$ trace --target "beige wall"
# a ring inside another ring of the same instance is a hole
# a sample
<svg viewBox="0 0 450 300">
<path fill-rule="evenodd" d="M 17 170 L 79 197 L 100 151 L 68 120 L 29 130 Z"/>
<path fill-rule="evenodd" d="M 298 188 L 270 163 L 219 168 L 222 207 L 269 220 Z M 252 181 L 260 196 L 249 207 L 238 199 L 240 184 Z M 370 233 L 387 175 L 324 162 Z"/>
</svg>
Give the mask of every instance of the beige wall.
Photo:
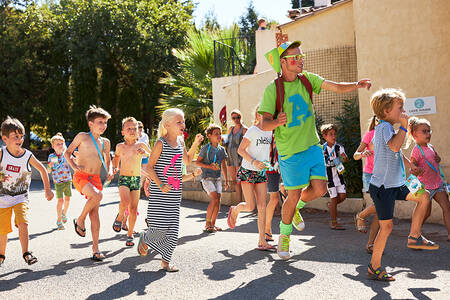
<svg viewBox="0 0 450 300">
<path fill-rule="evenodd" d="M 275 29 L 271 30 L 257 30 L 255 34 L 256 44 L 256 58 L 257 62 L 256 71 L 257 73 L 261 73 L 268 70 L 272 68 L 266 59 L 264 54 L 270 50 L 276 47 L 276 30 Z"/>
<path fill-rule="evenodd" d="M 362 133 L 366 128 L 366 121 L 372 114 L 369 103 L 370 94 L 380 88 L 385 87 L 397 87 L 402 88 L 408 98 L 431 96 L 435 96 L 437 113 L 430 115 L 423 116 L 431 122 L 433 131 L 432 141 L 443 160 L 442 165 L 447 178 L 450 178 L 450 132 L 448 128 L 450 113 L 450 74 L 449 70 L 450 56 L 450 0 L 431 0 L 427 1 L 417 0 L 379 0 L 375 1 L 353 0 L 358 72 L 359 77 L 371 77 L 373 84 L 371 92 L 359 91 L 360 109 Z"/>
<path fill-rule="evenodd" d="M 354 45 L 353 9 L 351 0 L 349 2 L 330 8 L 322 12 L 318 12 L 314 15 L 305 17 L 306 18 L 278 26 L 284 34 L 288 34 L 289 41 L 298 40 L 302 40 L 302 50 L 330 48 L 338 46 L 347 46 Z"/>
</svg>

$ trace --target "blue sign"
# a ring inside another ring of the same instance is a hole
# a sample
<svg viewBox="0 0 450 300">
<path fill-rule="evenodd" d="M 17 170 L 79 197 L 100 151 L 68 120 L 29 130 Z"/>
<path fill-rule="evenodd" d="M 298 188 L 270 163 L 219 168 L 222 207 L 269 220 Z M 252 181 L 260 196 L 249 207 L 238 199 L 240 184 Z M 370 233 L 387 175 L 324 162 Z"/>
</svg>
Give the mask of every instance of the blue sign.
<svg viewBox="0 0 450 300">
<path fill-rule="evenodd" d="M 417 99 L 416 99 L 414 103 L 415 107 L 419 109 L 424 107 L 424 103 L 425 104 L 423 99 L 419 98 Z"/>
</svg>

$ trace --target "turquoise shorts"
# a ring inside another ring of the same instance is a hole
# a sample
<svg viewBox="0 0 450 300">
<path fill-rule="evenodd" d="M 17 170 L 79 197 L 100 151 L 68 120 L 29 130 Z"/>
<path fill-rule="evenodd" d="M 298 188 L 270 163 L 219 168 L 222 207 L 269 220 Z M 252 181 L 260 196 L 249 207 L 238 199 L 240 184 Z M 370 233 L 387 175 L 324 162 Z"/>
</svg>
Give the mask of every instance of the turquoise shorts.
<svg viewBox="0 0 450 300">
<path fill-rule="evenodd" d="M 285 156 L 279 155 L 279 165 L 281 174 L 285 189 L 290 190 L 302 189 L 310 184 L 310 180 L 313 179 L 327 180 L 325 163 L 322 146 L 318 145 L 314 145 L 306 150 L 295 154 L 286 159 Z"/>
</svg>

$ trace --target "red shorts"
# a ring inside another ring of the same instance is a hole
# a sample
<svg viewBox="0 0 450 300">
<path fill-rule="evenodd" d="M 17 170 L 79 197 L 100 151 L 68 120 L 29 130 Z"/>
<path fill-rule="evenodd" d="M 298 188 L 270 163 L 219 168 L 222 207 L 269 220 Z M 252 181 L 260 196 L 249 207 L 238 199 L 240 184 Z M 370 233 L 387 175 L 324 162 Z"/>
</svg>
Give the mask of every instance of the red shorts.
<svg viewBox="0 0 450 300">
<path fill-rule="evenodd" d="M 81 171 L 77 171 L 74 173 L 73 180 L 73 184 L 77 191 L 78 191 L 83 195 L 82 191 L 85 185 L 89 183 L 90 183 L 99 190 L 102 191 L 103 189 L 102 183 L 100 177 L 100 175 L 96 174 L 89 174 Z"/>
</svg>

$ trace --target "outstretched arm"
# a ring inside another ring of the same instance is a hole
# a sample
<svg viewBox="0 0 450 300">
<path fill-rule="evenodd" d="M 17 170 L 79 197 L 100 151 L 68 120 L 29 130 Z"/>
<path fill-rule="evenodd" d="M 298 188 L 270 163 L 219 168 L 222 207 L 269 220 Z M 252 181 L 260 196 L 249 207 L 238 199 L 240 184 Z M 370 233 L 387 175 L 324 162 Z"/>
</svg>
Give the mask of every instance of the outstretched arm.
<svg viewBox="0 0 450 300">
<path fill-rule="evenodd" d="M 48 176 L 46 169 L 42 163 L 36 159 L 34 155 L 31 155 L 30 160 L 30 164 L 39 171 L 40 174 L 44 185 L 45 195 L 45 196 L 49 202 L 53 197 L 54 196 L 52 190 L 51 192 L 50 184 Z"/>
<path fill-rule="evenodd" d="M 193 143 L 191 147 L 187 153 L 186 148 L 184 149 L 183 162 L 186 164 L 184 165 L 189 165 L 192 161 L 194 157 L 196 151 L 199 145 L 200 145 L 204 138 L 203 135 L 199 134 L 197 134 Z"/>
<path fill-rule="evenodd" d="M 321 88 L 332 92 L 339 93 L 345 93 L 353 91 L 359 88 L 365 88 L 369 90 L 371 86 L 371 80 L 369 79 L 361 79 L 360 81 L 356 82 L 335 82 L 327 80 L 324 80 L 321 86 Z"/>
</svg>

